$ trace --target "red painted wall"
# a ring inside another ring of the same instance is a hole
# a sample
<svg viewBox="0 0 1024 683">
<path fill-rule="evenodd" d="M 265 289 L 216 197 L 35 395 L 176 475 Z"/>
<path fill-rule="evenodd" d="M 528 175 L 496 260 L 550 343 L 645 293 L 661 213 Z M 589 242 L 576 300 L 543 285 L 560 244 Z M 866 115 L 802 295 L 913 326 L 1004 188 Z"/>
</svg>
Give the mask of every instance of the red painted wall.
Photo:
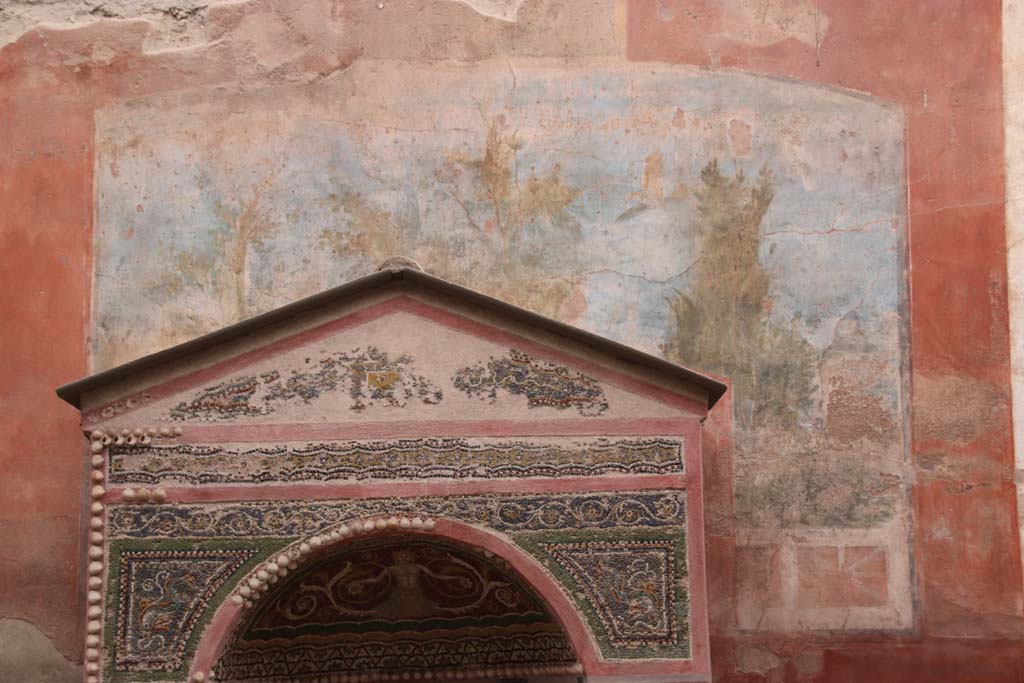
<svg viewBox="0 0 1024 683">
<path fill-rule="evenodd" d="M 633 61 L 661 61 L 780 75 L 862 91 L 901 106 L 907 121 L 912 455 L 916 478 L 913 541 L 916 627 L 906 634 L 742 633 L 735 624 L 736 553 L 732 527 L 727 405 L 715 412 L 707 470 L 708 564 L 713 641 L 716 680 L 750 683 L 765 681 L 1024 681 L 1024 602 L 1010 429 L 1009 357 L 1005 257 L 1000 3 L 992 0 L 818 0 L 831 25 L 817 46 L 791 39 L 760 46 L 737 42 L 722 3 L 697 0 L 631 0 L 625 3 L 625 51 Z M 97 107 L 150 93 L 222 84 L 260 85 L 311 77 L 344 67 L 363 49 L 360 37 L 321 45 L 294 26 L 277 39 L 314 47 L 287 70 L 260 70 L 250 57 L 252 37 L 237 29 L 246 10 L 210 8 L 210 33 L 221 40 L 190 51 L 144 54 L 140 46 L 147 26 L 140 22 L 105 22 L 73 31 L 36 30 L 0 50 L 0 315 L 0 375 L 3 379 L 0 457 L 5 505 L 0 513 L 0 616 L 30 620 L 69 658 L 80 661 L 82 606 L 78 580 L 82 468 L 76 413 L 53 395 L 54 386 L 86 374 L 93 210 L 93 113 Z"/>
</svg>

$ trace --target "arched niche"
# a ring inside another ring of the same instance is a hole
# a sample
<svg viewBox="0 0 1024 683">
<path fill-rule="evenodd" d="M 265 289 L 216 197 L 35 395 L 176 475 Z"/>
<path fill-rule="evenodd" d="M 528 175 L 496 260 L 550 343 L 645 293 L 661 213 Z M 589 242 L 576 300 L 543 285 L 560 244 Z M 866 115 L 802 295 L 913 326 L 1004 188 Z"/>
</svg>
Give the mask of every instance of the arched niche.
<svg viewBox="0 0 1024 683">
<path fill-rule="evenodd" d="M 215 680 L 219 683 L 364 683 L 405 680 L 460 681 L 578 681 L 596 655 L 591 636 L 564 592 L 536 562 L 496 534 L 454 520 L 413 517 L 380 517 L 349 521 L 274 554 L 238 582 L 228 599 L 220 606 L 200 642 L 191 670 L 191 680 Z"/>
</svg>

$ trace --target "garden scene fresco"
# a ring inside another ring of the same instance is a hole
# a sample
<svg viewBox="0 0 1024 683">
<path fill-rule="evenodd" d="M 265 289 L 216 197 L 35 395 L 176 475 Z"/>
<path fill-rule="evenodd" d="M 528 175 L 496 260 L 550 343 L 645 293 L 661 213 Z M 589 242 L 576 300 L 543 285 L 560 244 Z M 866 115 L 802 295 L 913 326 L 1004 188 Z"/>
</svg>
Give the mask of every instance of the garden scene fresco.
<svg viewBox="0 0 1024 683">
<path fill-rule="evenodd" d="M 97 119 L 97 220 L 93 362 L 99 371 L 369 273 L 387 256 L 415 258 L 428 272 L 697 369 L 727 377 L 733 383 L 737 525 L 755 528 L 863 528 L 887 524 L 905 515 L 905 369 L 903 130 L 900 112 L 853 94 L 765 77 L 659 66 L 590 68 L 577 74 L 528 62 L 436 68 L 364 60 L 342 73 L 312 84 L 249 93 L 219 92 L 140 100 L 101 111 Z"/>
</svg>

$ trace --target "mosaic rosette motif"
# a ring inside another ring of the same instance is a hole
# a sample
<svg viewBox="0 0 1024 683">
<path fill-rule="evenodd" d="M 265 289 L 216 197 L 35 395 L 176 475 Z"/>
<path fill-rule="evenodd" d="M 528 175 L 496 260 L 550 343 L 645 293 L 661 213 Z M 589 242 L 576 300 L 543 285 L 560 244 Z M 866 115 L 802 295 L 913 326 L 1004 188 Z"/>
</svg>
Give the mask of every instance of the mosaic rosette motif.
<svg viewBox="0 0 1024 683">
<path fill-rule="evenodd" d="M 121 553 L 118 568 L 118 597 L 114 662 L 117 669 L 130 671 L 173 670 L 181 665 L 187 643 L 213 596 L 240 567 L 256 554 L 256 549 L 217 549 L 213 550 L 126 550 Z"/>
<path fill-rule="evenodd" d="M 583 416 L 597 416 L 607 412 L 609 405 L 602 388 L 597 380 L 565 366 L 537 359 L 525 353 L 510 348 L 506 356 L 463 368 L 457 371 L 453 379 L 454 386 L 468 395 L 496 401 L 499 389 L 514 395 L 526 396 L 529 408 L 550 407 L 562 410 L 574 408 Z"/>
<path fill-rule="evenodd" d="M 446 541 L 391 536 L 355 543 L 288 578 L 269 593 L 240 629 L 239 634 L 218 665 L 217 680 L 229 682 L 277 680 L 318 681 L 323 676 L 446 670 L 484 666 L 499 667 L 571 663 L 576 661 L 564 633 L 532 590 L 498 560 Z"/>
<path fill-rule="evenodd" d="M 504 494 L 438 497 L 382 498 L 328 502 L 260 501 L 223 504 L 182 504 L 171 506 L 145 504 L 110 506 L 108 535 L 113 538 L 202 538 L 299 537 L 313 534 L 328 526 L 352 519 L 383 515 L 419 515 L 450 518 L 506 532 L 633 527 L 640 528 L 676 527 L 685 524 L 685 490 L 650 490 L 571 494 Z"/>
<path fill-rule="evenodd" d="M 656 438 L 545 442 L 441 438 L 418 438 L 391 440 L 261 446 L 257 447 L 185 444 L 111 447 L 109 480 L 116 484 L 147 484 L 174 483 L 197 484 L 354 479 L 451 479 L 586 476 L 606 474 L 667 474 L 684 472 L 684 441 L 678 438 Z"/>
<path fill-rule="evenodd" d="M 241 417 L 256 417 L 273 413 L 280 404 L 297 401 L 308 404 L 326 394 L 346 390 L 351 400 L 350 409 L 358 413 L 372 406 L 403 407 L 414 399 L 426 404 L 438 404 L 443 398 L 443 392 L 427 379 L 412 370 L 413 358 L 406 354 L 392 359 L 388 353 L 370 347 L 364 350 L 330 353 L 315 362 L 308 358 L 302 367 L 270 370 L 262 373 L 237 377 L 201 389 L 189 400 L 183 401 L 171 408 L 169 415 L 171 420 L 228 421 Z"/>
</svg>

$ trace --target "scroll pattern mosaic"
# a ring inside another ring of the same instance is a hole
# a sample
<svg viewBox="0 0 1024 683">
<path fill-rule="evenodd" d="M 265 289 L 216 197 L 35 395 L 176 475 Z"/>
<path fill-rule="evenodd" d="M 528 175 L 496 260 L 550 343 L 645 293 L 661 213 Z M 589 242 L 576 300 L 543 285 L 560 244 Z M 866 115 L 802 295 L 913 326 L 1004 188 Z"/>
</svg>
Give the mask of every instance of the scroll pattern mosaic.
<svg viewBox="0 0 1024 683">
<path fill-rule="evenodd" d="M 506 532 L 634 527 L 649 528 L 680 526 L 685 524 L 685 490 L 666 490 L 574 494 L 518 494 L 436 497 L 383 498 L 326 502 L 247 502 L 227 504 L 184 504 L 169 506 L 146 504 L 111 506 L 109 514 L 109 536 L 113 538 L 184 538 L 297 537 L 315 533 L 326 526 L 354 518 L 385 514 L 425 515 L 446 517 Z"/>
<path fill-rule="evenodd" d="M 513 542 L 542 561 L 577 601 L 590 624 L 604 656 L 611 658 L 689 657 L 687 593 L 685 587 L 685 490 L 663 490 L 565 494 L 519 494 L 351 500 L 333 502 L 263 501 L 224 504 L 122 505 L 109 508 L 108 535 L 114 544 L 175 542 L 214 548 L 249 541 L 272 553 L 273 548 L 356 518 L 383 515 L 443 516 L 509 533 Z M 174 608 L 199 613 L 217 586 L 208 579 L 197 583 L 197 572 L 212 576 L 217 568 L 200 566 L 199 559 L 218 557 L 214 551 L 164 550 L 125 556 L 147 560 L 144 572 L 125 564 L 120 571 L 121 623 L 140 623 L 143 601 L 169 594 L 180 585 L 203 585 L 205 592 L 190 605 Z M 139 666 L 119 654 L 141 652 L 148 635 L 125 626 L 118 629 L 118 665 Z M 271 669 L 248 653 L 226 660 L 240 681 L 262 675 Z M 490 658 L 515 660 L 537 633 L 484 647 Z M 479 651 L 477 643 L 431 644 L 430 651 L 453 662 Z M 377 573 L 394 581 L 403 570 L 394 568 L 406 560 L 391 560 L 389 569 Z M 169 645 L 160 645 L 162 655 L 151 664 L 172 666 Z M 545 636 L 537 647 L 552 654 L 562 647 Z M 165 587 L 158 587 L 150 579 L 165 568 Z M 339 603 L 333 607 L 351 615 L 352 610 Z M 402 651 L 413 657 L 417 648 L 410 645 Z M 242 561 L 241 553 L 225 553 Z M 331 585 L 346 585 L 346 578 Z M 291 610 L 309 609 L 298 604 Z M 361 599 L 370 599 L 371 589 Z"/>
<path fill-rule="evenodd" d="M 256 553 L 255 549 L 213 550 L 143 550 L 122 552 L 118 569 L 119 582 L 115 658 L 118 668 L 129 671 L 166 670 L 180 667 L 185 647 L 210 599 L 232 574 Z"/>
<path fill-rule="evenodd" d="M 605 474 L 666 474 L 684 472 L 684 441 L 676 438 L 608 439 L 580 441 L 539 442 L 496 440 L 489 441 L 448 438 L 418 438 L 391 440 L 261 446 L 253 448 L 186 444 L 111 447 L 109 479 L 114 484 L 153 484 L 164 483 L 206 484 L 353 479 L 437 479 L 591 476 Z"/>
<path fill-rule="evenodd" d="M 428 405 L 442 402 L 444 392 L 424 377 L 412 370 L 414 359 L 407 354 L 395 358 L 373 347 L 345 352 L 331 353 L 316 361 L 307 358 L 302 366 L 237 377 L 202 389 L 190 399 L 173 406 L 169 415 L 172 420 L 218 421 L 266 415 L 274 412 L 281 403 L 297 401 L 308 404 L 325 394 L 346 391 L 351 401 L 349 409 L 360 412 L 372 406 L 402 407 L 415 399 Z"/>
<path fill-rule="evenodd" d="M 553 620 L 540 598 L 499 560 L 444 541 L 414 537 L 385 537 L 356 543 L 291 577 L 270 592 L 250 617 L 221 662 L 218 681 L 262 681 L 281 675 L 292 681 L 316 681 L 318 676 L 381 674 L 397 675 L 482 666 L 501 667 L 575 662 L 562 628 Z"/>
<path fill-rule="evenodd" d="M 552 407 L 560 410 L 575 409 L 583 416 L 598 416 L 607 411 L 609 406 L 602 387 L 595 379 L 565 366 L 537 359 L 523 352 L 511 349 L 503 358 L 490 358 L 487 362 L 465 367 L 456 372 L 453 381 L 455 387 L 469 395 L 496 402 L 499 390 L 526 397 L 530 408 L 543 407 Z"/>
<path fill-rule="evenodd" d="M 669 540 L 624 541 L 619 540 L 543 544 L 548 553 L 563 566 L 583 590 L 596 611 L 610 643 L 620 647 L 679 644 L 680 638 L 672 605 L 676 597 L 675 541 Z"/>
</svg>

